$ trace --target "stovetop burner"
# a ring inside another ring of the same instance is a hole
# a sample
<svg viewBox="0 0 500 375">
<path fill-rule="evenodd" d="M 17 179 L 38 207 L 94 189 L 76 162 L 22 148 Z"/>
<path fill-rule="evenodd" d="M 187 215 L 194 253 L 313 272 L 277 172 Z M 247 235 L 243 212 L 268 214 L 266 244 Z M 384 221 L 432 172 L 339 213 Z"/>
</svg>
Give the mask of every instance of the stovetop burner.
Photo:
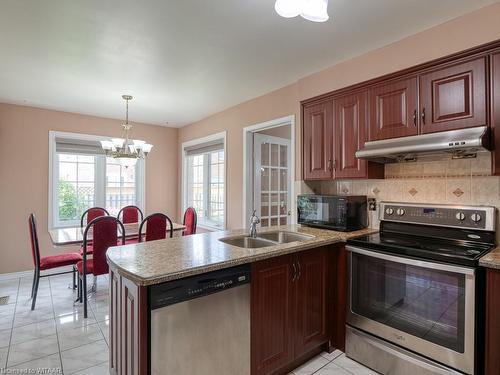
<svg viewBox="0 0 500 375">
<path fill-rule="evenodd" d="M 441 262 L 473 266 L 477 266 L 479 259 L 495 247 L 494 217 L 494 207 L 483 207 L 457 206 L 408 204 L 408 205 L 386 202 L 382 202 L 380 206 L 381 212 L 381 221 L 380 232 L 351 239 L 346 242 L 351 245 L 382 252 L 387 252 L 420 259 L 436 260 Z"/>
<path fill-rule="evenodd" d="M 429 259 L 472 266 L 476 265 L 479 258 L 491 250 L 495 246 L 490 244 L 466 243 L 459 240 L 440 240 L 433 238 L 419 236 L 403 235 L 395 233 L 385 232 L 381 232 L 354 238 L 348 241 L 349 244 L 360 246 L 367 248 L 420 258 Z"/>
</svg>

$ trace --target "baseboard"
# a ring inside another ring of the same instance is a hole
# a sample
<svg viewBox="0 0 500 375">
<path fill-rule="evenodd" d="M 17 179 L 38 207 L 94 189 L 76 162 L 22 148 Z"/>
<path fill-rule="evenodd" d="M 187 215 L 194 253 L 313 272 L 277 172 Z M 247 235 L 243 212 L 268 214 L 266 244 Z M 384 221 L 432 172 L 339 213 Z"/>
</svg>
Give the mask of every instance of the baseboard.
<svg viewBox="0 0 500 375">
<path fill-rule="evenodd" d="M 28 270 L 30 271 L 19 271 L 17 272 L 0 274 L 0 281 L 15 279 L 16 279 L 24 277 L 33 276 L 33 270 Z"/>
<path fill-rule="evenodd" d="M 32 278 L 33 276 L 34 270 L 29 270 L 25 271 L 19 271 L 17 272 L 0 274 L 0 281 L 15 279 L 21 278 L 24 277 L 28 277 Z M 56 269 L 47 271 L 43 271 L 41 272 L 41 276 L 43 276 L 47 274 L 59 272 L 70 271 L 72 270 L 72 266 L 63 266 L 65 267 L 60 267 Z"/>
</svg>

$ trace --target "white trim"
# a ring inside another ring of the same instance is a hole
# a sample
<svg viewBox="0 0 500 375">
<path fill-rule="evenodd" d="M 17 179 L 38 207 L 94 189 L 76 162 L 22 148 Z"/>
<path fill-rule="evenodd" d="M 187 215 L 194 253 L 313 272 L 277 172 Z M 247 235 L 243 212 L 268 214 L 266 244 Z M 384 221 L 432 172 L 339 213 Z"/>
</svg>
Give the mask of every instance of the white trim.
<svg viewBox="0 0 500 375">
<path fill-rule="evenodd" d="M 30 270 L 22 271 L 7 273 L 0 274 L 0 281 L 2 281 L 26 277 L 32 278 L 34 275 L 34 269 Z M 64 272 L 72 270 L 72 266 L 63 266 L 65 267 L 60 267 L 56 270 L 42 270 L 41 272 L 41 276 L 49 275 L 52 273 Z M 0 291 L 0 296 L 1 298 L 2 294 Z"/>
<path fill-rule="evenodd" d="M 16 279 L 29 276 L 33 277 L 34 273 L 33 269 L 28 271 L 21 271 L 9 273 L 0 274 L 0 281 L 10 280 L 12 279 Z M 0 296 L 1 298 L 2 294 L 0 291 Z"/>
<path fill-rule="evenodd" d="M 270 129 L 281 126 L 290 125 L 290 135 L 291 151 L 290 172 L 291 184 L 290 188 L 291 204 L 291 222 L 293 225 L 296 221 L 296 208 L 295 185 L 295 147 L 295 115 L 291 115 L 256 124 L 243 128 L 243 210 L 242 215 L 243 227 L 247 228 L 250 214 L 249 209 L 249 199 L 253 200 L 253 194 L 247 191 L 250 186 L 253 192 L 253 174 L 250 172 L 253 171 L 253 143 L 252 137 L 253 133 L 266 129 Z M 251 152 L 251 157 L 248 153 Z"/>
<path fill-rule="evenodd" d="M 55 224 L 53 218 L 57 208 L 56 206 L 57 202 L 57 193 L 54 188 L 54 178 L 58 173 L 58 167 L 55 159 L 56 155 L 56 138 L 94 141 L 109 140 L 110 137 L 96 135 L 77 133 L 54 131 L 49 131 L 49 147 L 48 200 L 48 230 L 55 228 Z M 140 159 L 136 164 L 141 167 L 136 169 L 138 173 L 135 180 L 139 182 L 136 186 L 136 203 L 146 215 L 146 201 L 145 197 L 146 183 L 146 159 Z M 101 196 L 106 197 L 102 194 L 96 194 L 96 205 L 105 206 L 105 202 L 100 202 L 98 197 Z M 105 163 L 101 163 L 97 162 L 97 168 L 103 173 L 102 168 L 105 168 Z M 101 188 L 105 189 L 105 185 Z"/>
<path fill-rule="evenodd" d="M 227 145 L 226 141 L 227 135 L 227 131 L 216 133 L 208 136 L 187 141 L 182 143 L 181 148 L 181 205 L 182 209 L 181 216 L 182 218 L 187 206 L 187 197 L 185 193 L 185 189 L 187 184 L 187 167 L 185 161 L 185 148 L 221 139 L 223 139 L 224 159 L 224 220 L 222 229 L 226 229 L 227 217 L 227 168 L 228 161 L 227 160 Z M 214 228 L 198 222 L 198 226 L 213 230 L 221 230 L 221 228 Z"/>
</svg>

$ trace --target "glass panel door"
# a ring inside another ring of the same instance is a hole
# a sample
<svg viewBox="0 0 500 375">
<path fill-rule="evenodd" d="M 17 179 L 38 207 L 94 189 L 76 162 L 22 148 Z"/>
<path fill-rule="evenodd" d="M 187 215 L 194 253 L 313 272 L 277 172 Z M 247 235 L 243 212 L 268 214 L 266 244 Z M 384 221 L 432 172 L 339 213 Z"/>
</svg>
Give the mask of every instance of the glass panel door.
<svg viewBox="0 0 500 375">
<path fill-rule="evenodd" d="M 257 214 L 261 219 L 261 226 L 263 227 L 288 224 L 290 216 L 290 203 L 289 199 L 290 183 L 289 163 L 290 157 L 290 140 L 277 137 L 259 134 L 254 134 L 255 175 L 254 192 L 254 201 Z"/>
<path fill-rule="evenodd" d="M 367 318 L 460 353 L 464 353 L 465 331 L 465 286 L 466 278 L 465 274 L 427 268 L 385 260 L 353 252 L 351 266 L 351 311 L 356 314 Z"/>
</svg>

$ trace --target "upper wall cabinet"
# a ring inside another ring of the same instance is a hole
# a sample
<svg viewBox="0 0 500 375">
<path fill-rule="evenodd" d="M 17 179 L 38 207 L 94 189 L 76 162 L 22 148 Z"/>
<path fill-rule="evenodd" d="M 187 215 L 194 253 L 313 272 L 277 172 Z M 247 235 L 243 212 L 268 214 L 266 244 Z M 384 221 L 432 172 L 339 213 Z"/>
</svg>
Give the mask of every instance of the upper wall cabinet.
<svg viewBox="0 0 500 375">
<path fill-rule="evenodd" d="M 492 110 L 491 126 L 493 130 L 493 138 L 492 140 L 493 146 L 500 145 L 500 50 L 496 50 L 491 56 L 490 72 L 491 76 L 491 97 L 490 99 Z M 495 152 L 493 156 L 493 173 L 496 175 L 500 175 L 500 152 Z"/>
<path fill-rule="evenodd" d="M 463 128 L 486 125 L 487 121 L 487 76 L 486 72 L 487 62 L 486 57 L 481 57 L 469 61 L 435 70 L 420 76 L 420 123 L 421 133 L 429 133 Z"/>
<path fill-rule="evenodd" d="M 369 136 L 369 140 L 379 140 L 414 135 L 418 134 L 418 124 L 417 113 L 418 109 L 417 98 L 417 77 L 411 77 L 380 84 L 374 87 L 369 90 L 370 121 Z"/>
<path fill-rule="evenodd" d="M 334 99 L 333 153 L 334 155 L 333 169 L 335 178 L 362 178 L 366 177 L 366 173 L 367 161 L 356 158 L 355 154 L 357 150 L 363 146 L 365 139 L 365 133 L 367 101 L 367 96 L 365 91 L 346 95 L 342 97 Z"/>
<path fill-rule="evenodd" d="M 309 180 L 322 180 L 332 178 L 332 149 L 331 145 L 332 129 L 332 101 L 328 100 L 319 104 L 304 107 L 303 112 L 303 152 L 304 174 L 304 179 Z"/>
</svg>

